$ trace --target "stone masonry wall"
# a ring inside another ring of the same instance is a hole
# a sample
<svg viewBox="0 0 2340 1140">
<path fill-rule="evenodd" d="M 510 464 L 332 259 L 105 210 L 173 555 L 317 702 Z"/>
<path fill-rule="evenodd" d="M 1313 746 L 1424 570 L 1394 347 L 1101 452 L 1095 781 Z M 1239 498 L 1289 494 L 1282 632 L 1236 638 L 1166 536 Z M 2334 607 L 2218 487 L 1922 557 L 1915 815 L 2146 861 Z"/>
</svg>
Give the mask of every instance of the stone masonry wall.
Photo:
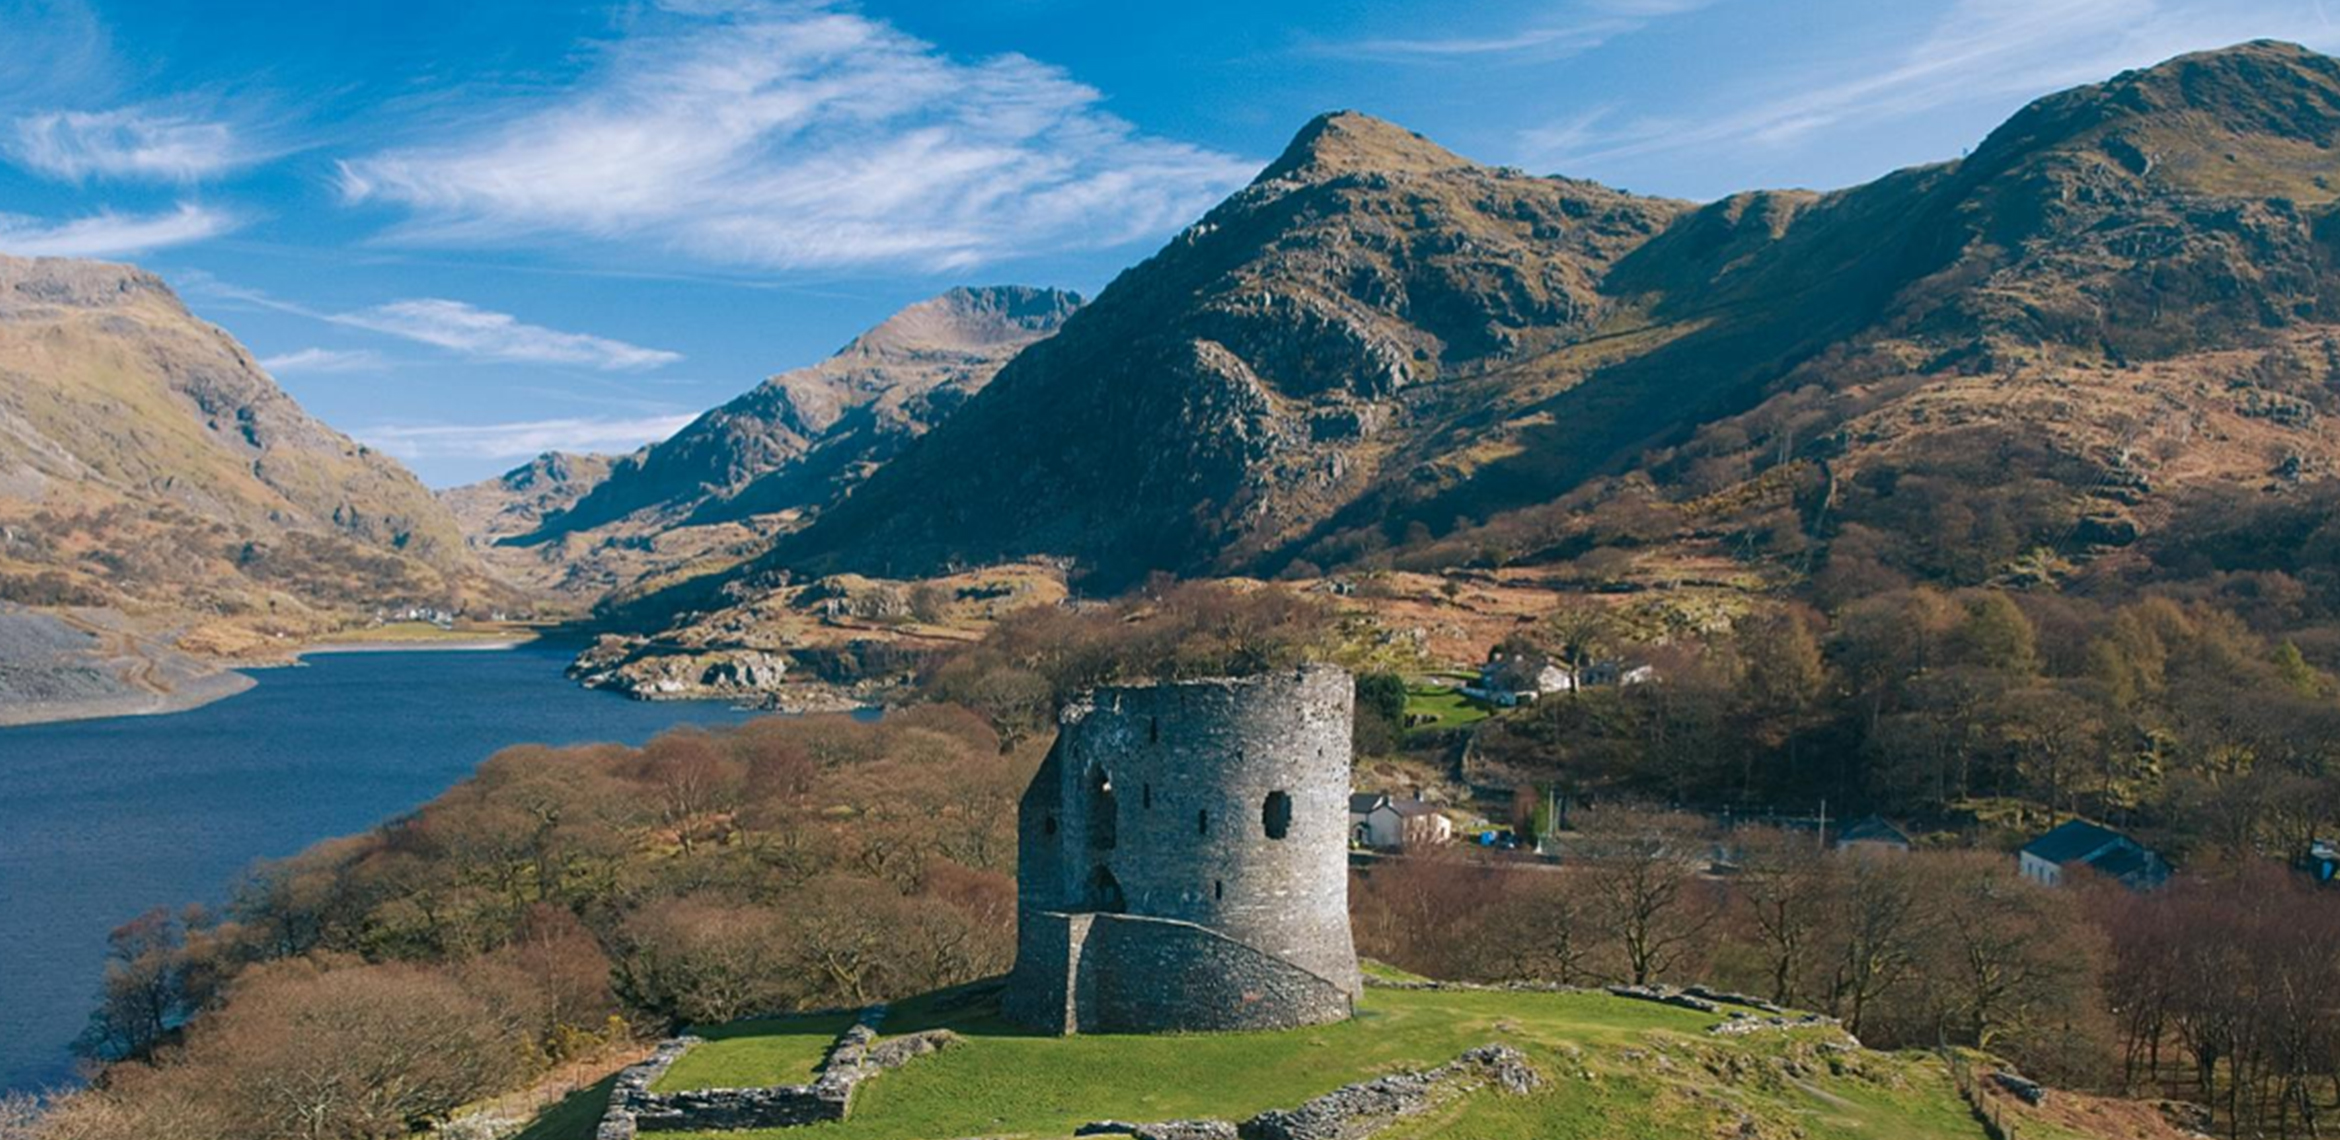
<svg viewBox="0 0 2340 1140">
<path fill-rule="evenodd" d="M 1354 995 L 1337 983 L 1205 928 L 1164 920 L 1109 915 L 1096 917 L 1080 964 L 1083 978 L 1095 977 L 1095 994 L 1084 1010 L 1082 1028 L 1109 1032 L 1206 1031 L 1280 1029 L 1345 1020 L 1353 1013 Z"/>
<path fill-rule="evenodd" d="M 836 1041 L 812 1084 L 657 1093 L 649 1088 L 688 1050 L 704 1042 L 686 1035 L 661 1042 L 651 1057 L 620 1072 L 594 1140 L 634 1140 L 640 1132 L 711 1131 L 790 1127 L 845 1119 L 854 1088 L 865 1079 L 956 1043 L 958 1038 L 948 1030 L 935 1030 L 879 1042 L 875 1028 L 886 1012 L 883 1005 L 870 1008 Z"/>
<path fill-rule="evenodd" d="M 1336 667 L 1309 667 L 1253 677 L 1102 688 L 1064 712 L 1056 745 L 1022 801 L 1019 825 L 1019 955 L 1006 1003 L 1011 1018 L 1058 1032 L 1135 1020 L 1154 1030 L 1217 1028 L 1229 1022 L 1288 1025 L 1346 1017 L 1347 1003 L 1326 1002 L 1309 976 L 1351 996 L 1362 987 L 1348 924 L 1346 862 L 1352 680 Z M 1262 985 L 1236 991 L 1256 995 L 1229 1006 L 1225 993 L 1196 988 L 1236 958 Z M 1061 915 L 1116 914 L 1170 921 L 1160 925 L 1120 924 L 1075 940 Z M 1212 939 L 1192 937 L 1179 923 L 1199 926 L 1294 968 L 1289 976 Z M 1286 999 L 1298 1004 L 1278 1014 L 1267 1008 Z M 1084 994 L 1106 1005 L 1091 1011 Z"/>
</svg>

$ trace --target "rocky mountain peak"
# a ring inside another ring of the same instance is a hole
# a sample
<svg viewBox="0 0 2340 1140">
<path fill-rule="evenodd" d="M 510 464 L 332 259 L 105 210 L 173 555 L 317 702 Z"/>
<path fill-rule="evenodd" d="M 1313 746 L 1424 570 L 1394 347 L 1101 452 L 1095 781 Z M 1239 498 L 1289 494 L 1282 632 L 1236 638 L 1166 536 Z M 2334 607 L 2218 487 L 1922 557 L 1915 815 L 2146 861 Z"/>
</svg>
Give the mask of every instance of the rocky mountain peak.
<svg viewBox="0 0 2340 1140">
<path fill-rule="evenodd" d="M 142 269 L 123 264 L 63 258 L 22 258 L 0 254 L 0 312 L 32 305 L 98 308 L 122 304 L 138 298 L 162 299 L 178 309 L 177 298 L 160 278 Z"/>
<path fill-rule="evenodd" d="M 1008 285 L 954 288 L 938 296 L 908 306 L 854 340 L 844 352 L 871 355 L 908 352 L 979 352 L 1005 344 L 1019 344 L 1054 332 L 1084 301 L 1078 293 L 1051 288 Z"/>
<path fill-rule="evenodd" d="M 2125 72 L 2105 82 L 2053 94 L 2031 103 L 1988 137 L 1964 165 L 1984 175 L 2040 159 L 2060 156 L 2104 159 L 2130 176 L 2188 192 L 2255 197 L 2286 197 L 2305 202 L 2327 201 L 2340 191 L 2326 175 L 2329 148 L 2340 141 L 2340 62 L 2288 42 L 2254 41 L 2227 48 L 2180 56 L 2151 67 Z"/>
<path fill-rule="evenodd" d="M 1279 158 L 1258 176 L 1260 183 L 1281 179 L 1313 180 L 1360 173 L 1387 174 L 1421 174 L 1472 167 L 1471 163 L 1410 130 L 1363 113 L 1343 110 L 1321 114 L 1301 129 Z"/>
</svg>

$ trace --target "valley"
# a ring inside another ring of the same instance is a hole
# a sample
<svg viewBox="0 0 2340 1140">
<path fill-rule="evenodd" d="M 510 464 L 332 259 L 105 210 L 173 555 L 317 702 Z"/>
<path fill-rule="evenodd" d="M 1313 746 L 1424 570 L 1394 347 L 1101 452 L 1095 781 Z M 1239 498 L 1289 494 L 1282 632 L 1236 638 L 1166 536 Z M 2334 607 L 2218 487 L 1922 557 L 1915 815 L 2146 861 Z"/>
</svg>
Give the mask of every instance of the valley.
<svg viewBox="0 0 2340 1140">
<path fill-rule="evenodd" d="M 153 912 L 115 932 L 84 1053 L 110 1067 L 38 1140 L 251 1132 L 294 1117 L 335 1139 L 459 1131 L 560 1140 L 817 1106 L 831 1132 L 885 1136 L 1312 1136 L 1288 1114 L 1355 1081 L 1406 1108 L 1338 1135 L 2042 1136 L 2313 1135 L 2333 1103 L 2340 847 L 2340 59 L 2253 39 L 2036 98 L 1962 153 L 1833 190 L 1749 190 L 1695 202 L 1470 160 L 1394 122 L 1352 110 L 1314 116 L 1258 172 L 1100 290 L 953 283 L 976 259 L 923 265 L 932 294 L 626 454 L 550 450 L 490 479 L 432 491 L 399 463 L 304 412 L 245 348 L 141 268 L 87 260 L 0 258 L 0 725 L 183 710 L 251 686 L 240 670 L 327 649 L 527 640 L 528 682 L 473 663 L 460 698 L 436 707 L 428 661 L 311 666 L 409 677 L 416 692 L 362 694 L 282 748 L 429 725 L 434 799 L 377 801 L 247 875 L 223 911 Z M 577 390 L 679 353 L 553 333 Z M 1520 1050 L 1536 1082 L 1462 1060 L 1493 1043 Z M 99 721 L 1 732 L 109 735 L 170 726 Z M 230 1094 L 287 1071 L 330 1094 Z"/>
</svg>

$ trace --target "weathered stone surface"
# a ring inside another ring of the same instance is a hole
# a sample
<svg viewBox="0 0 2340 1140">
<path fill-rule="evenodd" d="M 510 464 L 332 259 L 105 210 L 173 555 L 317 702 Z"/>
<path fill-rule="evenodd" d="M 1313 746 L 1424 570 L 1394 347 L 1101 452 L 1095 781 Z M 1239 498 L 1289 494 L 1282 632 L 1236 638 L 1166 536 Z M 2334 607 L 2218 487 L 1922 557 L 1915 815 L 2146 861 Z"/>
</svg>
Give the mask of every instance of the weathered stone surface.
<svg viewBox="0 0 2340 1140">
<path fill-rule="evenodd" d="M 1691 985 L 1681 991 L 1688 996 L 1716 1003 L 1742 1006 L 1773 1014 L 1786 1012 L 1780 1006 L 1766 999 L 1738 992 L 1719 990 L 1703 985 Z"/>
<path fill-rule="evenodd" d="M 1019 952 L 1003 1009 L 1020 1024 L 1058 1032 L 1216 1030 L 1289 1027 L 1345 1019 L 1362 984 L 1348 927 L 1346 854 L 1352 681 L 1339 669 L 1314 667 L 1254 677 L 1100 689 L 1065 712 L 1056 744 L 1022 801 L 1019 828 Z"/>
<path fill-rule="evenodd" d="M 2011 1094 L 2031 1105 L 2041 1105 L 2047 1098 L 2047 1089 L 2039 1083 L 2002 1068 L 1991 1073 L 1992 1080 Z"/>
<path fill-rule="evenodd" d="M 1484 1086 L 1512 1094 L 1528 1093 L 1540 1085 L 1540 1077 L 1516 1048 L 1492 1044 L 1469 1050 L 1450 1063 L 1430 1070 L 1394 1074 L 1343 1087 L 1290 1110 L 1270 1110 L 1241 1123 L 1237 1133 L 1245 1140 L 1362 1140 L 1402 1118 L 1422 1112 L 1447 1098 Z"/>
<path fill-rule="evenodd" d="M 1236 1123 L 1220 1120 L 1201 1119 L 1145 1123 L 1129 1123 L 1117 1121 L 1105 1121 L 1088 1124 L 1076 1130 L 1075 1136 L 1115 1135 L 1132 1137 L 1136 1140 L 1237 1140 L 1239 1133 Z"/>
<path fill-rule="evenodd" d="M 1659 1003 L 1710 1014 L 1721 1014 L 1721 1008 L 1717 1002 L 1664 986 L 1641 986 L 1620 984 L 1606 987 L 1607 992 L 1616 996 Z"/>
</svg>

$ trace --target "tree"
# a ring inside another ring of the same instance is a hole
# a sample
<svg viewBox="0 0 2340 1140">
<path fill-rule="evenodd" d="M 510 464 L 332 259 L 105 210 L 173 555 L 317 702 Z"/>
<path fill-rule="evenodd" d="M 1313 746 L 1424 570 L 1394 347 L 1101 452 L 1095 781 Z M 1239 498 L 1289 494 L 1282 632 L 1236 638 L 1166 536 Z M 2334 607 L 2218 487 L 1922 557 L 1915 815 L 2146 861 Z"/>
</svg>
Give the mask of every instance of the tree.
<svg viewBox="0 0 2340 1140">
<path fill-rule="evenodd" d="M 655 790 L 658 814 L 684 855 L 692 854 L 699 840 L 722 832 L 719 816 L 737 807 L 746 776 L 745 766 L 725 752 L 707 733 L 694 730 L 674 730 L 661 735 L 642 751 L 642 765 Z"/>
<path fill-rule="evenodd" d="M 103 1061 L 146 1057 L 209 999 L 211 989 L 199 948 L 191 952 L 188 933 L 200 920 L 200 912 L 192 912 L 185 923 L 158 906 L 110 932 L 100 1001 L 75 1046 L 83 1055 Z"/>
<path fill-rule="evenodd" d="M 1739 887 L 1751 917 L 1766 964 L 1771 1001 L 1785 1005 L 1797 1003 L 1830 916 L 1827 907 L 1835 886 L 1835 863 L 1808 837 L 1771 829 L 1742 831 Z"/>
<path fill-rule="evenodd" d="M 1984 1050 L 2002 1048 L 2004 1040 L 2047 1032 L 2082 1015 L 2100 982 L 2101 943 L 2080 921 L 2069 900 L 2018 876 L 2005 858 L 1986 852 L 1966 852 L 1932 858 L 1929 870 L 1941 896 L 1937 907 L 1946 919 L 1929 947 L 1941 957 L 1926 971 L 1936 990 L 1938 1017 L 1950 1040 Z"/>
<path fill-rule="evenodd" d="M 1818 976 L 1810 992 L 1825 999 L 1826 1012 L 1841 1019 L 1856 1036 L 1864 1032 L 1879 1004 L 1908 978 L 1918 965 L 1920 951 L 1934 935 L 1934 915 L 1921 905 L 1922 866 L 1915 860 L 1873 859 L 1849 861 L 1836 881 L 1829 906 L 1828 935 L 1815 962 Z"/>
<path fill-rule="evenodd" d="M 485 1006 L 450 979 L 426 969 L 401 964 L 323 969 L 302 962 L 265 965 L 245 976 L 229 1004 L 200 1024 L 179 1064 L 219 1081 L 227 1115 L 239 1124 L 229 1134 L 258 1138 L 285 1137 L 303 1140 L 401 1140 L 415 1123 L 439 1118 L 461 1105 L 504 1086 L 522 1053 L 515 1042 L 499 1035 Z"/>
<path fill-rule="evenodd" d="M 2032 622 L 2010 596 L 2000 590 L 1977 591 L 1965 600 L 1965 617 L 1957 628 L 1953 641 L 1960 658 L 1968 664 L 2015 674 L 2030 674 L 2038 669 L 2037 635 Z"/>
<path fill-rule="evenodd" d="M 1816 708 L 1829 679 L 1819 642 L 1806 620 L 1795 612 L 1785 612 L 1741 625 L 1736 644 L 1743 668 L 1740 684 L 1741 716 L 1747 721 L 1750 742 L 1768 748 L 1788 748 L 1788 771 L 1793 774 L 1799 767 L 1795 744 L 1800 733 L 1813 722 Z M 1741 795 L 1752 793 L 1755 781 L 1755 748 L 1741 745 Z"/>
<path fill-rule="evenodd" d="M 1700 891 L 1696 876 L 1704 864 L 1694 819 L 1611 808 L 1592 814 L 1585 830 L 1595 846 L 1584 881 L 1597 919 L 1616 941 L 1618 979 L 1638 986 L 1666 978 L 1692 951 L 1716 912 Z"/>
<path fill-rule="evenodd" d="M 1402 740 L 1406 724 L 1407 686 L 1403 677 L 1390 672 L 1369 672 L 1358 675 L 1355 684 L 1355 714 L 1353 722 L 1353 746 L 1359 755 L 1381 755 L 1395 751 Z"/>
<path fill-rule="evenodd" d="M 1578 672 L 1608 655 L 1622 632 L 1622 627 L 1613 609 L 1603 602 L 1582 595 L 1565 595 L 1538 621 L 1537 638 L 1548 650 Z"/>
</svg>

